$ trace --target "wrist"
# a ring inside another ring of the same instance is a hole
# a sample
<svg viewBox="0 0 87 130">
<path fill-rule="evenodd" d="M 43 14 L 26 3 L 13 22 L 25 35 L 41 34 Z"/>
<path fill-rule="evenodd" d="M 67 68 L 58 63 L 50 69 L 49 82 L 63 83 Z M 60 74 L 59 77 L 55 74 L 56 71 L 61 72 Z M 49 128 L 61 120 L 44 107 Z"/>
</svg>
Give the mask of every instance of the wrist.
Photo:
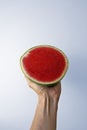
<svg viewBox="0 0 87 130">
<path fill-rule="evenodd" d="M 58 99 L 49 95 L 49 93 L 45 92 L 39 95 L 38 95 L 38 103 L 40 106 L 46 110 L 47 113 L 49 113 L 49 110 L 51 112 L 55 111 L 55 113 L 57 112 L 57 108 L 58 108 Z M 46 108 L 46 109 L 45 109 Z"/>
<path fill-rule="evenodd" d="M 57 93 L 53 91 L 52 92 L 44 91 L 45 92 L 40 92 L 42 93 L 38 94 L 38 101 L 47 100 L 51 102 L 51 103 L 55 103 L 55 105 L 57 105 L 59 100 L 59 97 Z"/>
</svg>

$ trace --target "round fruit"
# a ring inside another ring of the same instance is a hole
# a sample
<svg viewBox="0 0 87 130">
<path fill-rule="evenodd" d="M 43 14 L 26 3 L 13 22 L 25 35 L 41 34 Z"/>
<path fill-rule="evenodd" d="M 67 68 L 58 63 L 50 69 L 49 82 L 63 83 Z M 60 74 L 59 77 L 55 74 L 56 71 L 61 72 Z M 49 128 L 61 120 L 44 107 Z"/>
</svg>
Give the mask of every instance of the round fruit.
<svg viewBox="0 0 87 130">
<path fill-rule="evenodd" d="M 61 80 L 64 76 L 67 70 L 68 66 L 68 60 L 65 54 L 59 49 L 53 46 L 47 45 L 40 45 L 33 47 L 28 50 L 21 56 L 20 61 L 21 68 L 26 77 L 30 80 L 38 84 L 43 85 L 47 85 L 49 86 L 55 84 Z"/>
</svg>

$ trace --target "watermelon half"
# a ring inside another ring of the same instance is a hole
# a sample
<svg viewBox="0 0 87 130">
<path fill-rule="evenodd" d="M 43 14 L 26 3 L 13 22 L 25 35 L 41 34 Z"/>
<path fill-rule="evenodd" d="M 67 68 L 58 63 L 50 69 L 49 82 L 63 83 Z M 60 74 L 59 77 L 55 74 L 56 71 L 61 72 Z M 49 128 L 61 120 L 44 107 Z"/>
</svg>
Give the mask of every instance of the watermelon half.
<svg viewBox="0 0 87 130">
<path fill-rule="evenodd" d="M 25 76 L 30 80 L 36 83 L 41 85 L 45 85 L 49 86 L 55 84 L 61 80 L 64 76 L 68 68 L 68 60 L 65 54 L 59 49 L 53 46 L 47 45 L 40 45 L 33 47 L 28 50 L 21 56 L 20 61 L 21 68 Z"/>
</svg>

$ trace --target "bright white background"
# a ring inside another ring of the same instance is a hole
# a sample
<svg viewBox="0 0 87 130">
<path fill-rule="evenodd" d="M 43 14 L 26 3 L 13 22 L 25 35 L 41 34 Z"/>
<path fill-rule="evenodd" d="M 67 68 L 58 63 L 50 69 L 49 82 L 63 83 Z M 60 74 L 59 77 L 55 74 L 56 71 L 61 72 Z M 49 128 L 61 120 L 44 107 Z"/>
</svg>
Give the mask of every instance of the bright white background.
<svg viewBox="0 0 87 130">
<path fill-rule="evenodd" d="M 65 52 L 69 59 L 69 69 L 66 75 L 62 81 L 62 92 L 59 104 L 58 116 L 57 125 L 58 125 L 57 130 L 87 130 L 87 71 L 87 0 L 13 0 L 15 1 L 7 0 L 0 0 L 0 130 L 29 130 L 34 114 L 37 102 L 37 97 L 35 93 L 30 89 L 28 87 L 23 74 L 20 69 L 19 60 L 21 55 L 29 48 L 35 45 L 46 44 L 53 45 L 61 49 Z"/>
</svg>

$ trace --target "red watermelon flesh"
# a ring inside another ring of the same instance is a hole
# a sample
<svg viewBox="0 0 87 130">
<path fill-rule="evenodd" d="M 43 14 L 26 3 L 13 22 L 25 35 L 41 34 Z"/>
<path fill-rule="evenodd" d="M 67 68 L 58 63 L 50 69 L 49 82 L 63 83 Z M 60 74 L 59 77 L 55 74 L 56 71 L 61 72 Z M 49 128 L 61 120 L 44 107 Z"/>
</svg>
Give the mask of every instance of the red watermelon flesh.
<svg viewBox="0 0 87 130">
<path fill-rule="evenodd" d="M 22 70 L 24 70 L 25 75 L 30 79 L 36 82 L 37 83 L 42 84 L 40 83 L 45 84 L 50 84 L 58 82 L 64 75 L 67 69 L 67 59 L 64 53 L 58 49 L 54 47 L 50 46 L 36 46 L 38 47 L 34 47 L 30 49 L 23 55 L 22 60 Z"/>
</svg>

